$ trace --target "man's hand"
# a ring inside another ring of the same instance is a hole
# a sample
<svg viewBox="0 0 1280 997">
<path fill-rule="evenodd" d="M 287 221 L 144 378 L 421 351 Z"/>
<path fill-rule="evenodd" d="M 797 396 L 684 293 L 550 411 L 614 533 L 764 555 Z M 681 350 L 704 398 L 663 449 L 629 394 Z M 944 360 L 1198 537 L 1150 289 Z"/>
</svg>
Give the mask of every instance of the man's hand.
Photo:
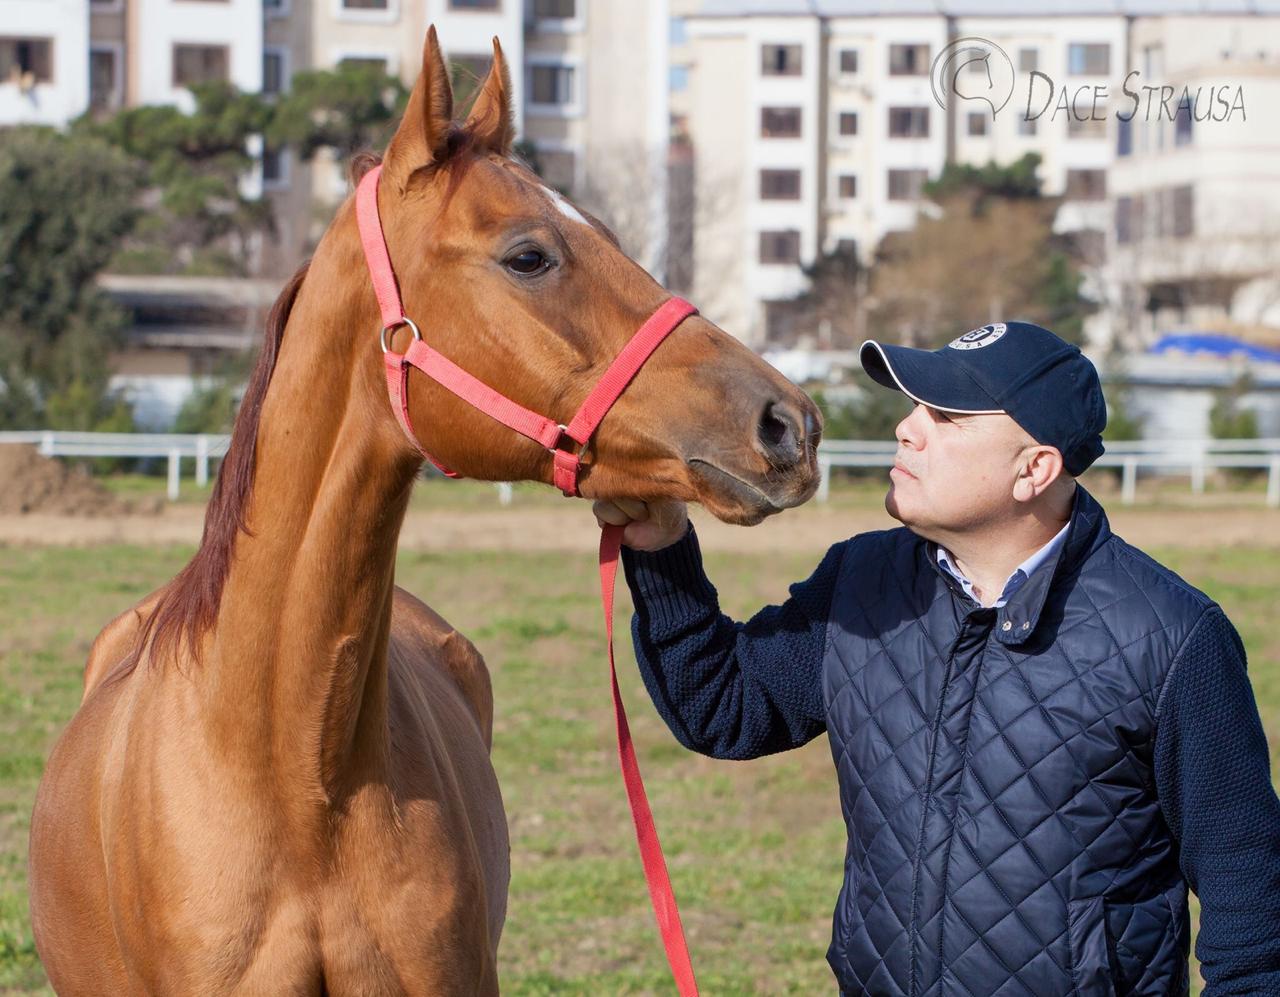
<svg viewBox="0 0 1280 997">
<path fill-rule="evenodd" d="M 686 503 L 678 501 L 667 501 L 651 503 L 628 499 L 619 499 L 615 501 L 596 500 L 593 504 L 593 511 L 600 526 L 611 525 L 624 526 L 623 543 L 630 548 L 643 551 L 655 551 L 675 543 L 685 536 L 688 520 Z"/>
</svg>

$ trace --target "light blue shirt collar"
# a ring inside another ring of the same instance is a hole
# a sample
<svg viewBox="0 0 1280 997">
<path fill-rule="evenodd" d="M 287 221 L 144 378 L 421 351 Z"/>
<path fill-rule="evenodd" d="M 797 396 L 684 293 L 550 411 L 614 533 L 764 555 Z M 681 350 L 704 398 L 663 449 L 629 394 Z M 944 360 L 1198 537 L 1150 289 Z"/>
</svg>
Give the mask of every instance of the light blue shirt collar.
<svg viewBox="0 0 1280 997">
<path fill-rule="evenodd" d="M 1064 543 L 1070 526 L 1069 521 L 1054 537 L 1017 567 L 1008 578 L 1001 595 L 994 604 L 994 608 L 1003 607 L 1026 581 L 1034 571 L 1052 557 Z M 938 565 L 958 582 L 969 597 L 981 605 L 982 601 L 975 593 L 973 584 L 955 565 L 953 556 L 944 548 L 938 545 L 937 552 Z"/>
</svg>

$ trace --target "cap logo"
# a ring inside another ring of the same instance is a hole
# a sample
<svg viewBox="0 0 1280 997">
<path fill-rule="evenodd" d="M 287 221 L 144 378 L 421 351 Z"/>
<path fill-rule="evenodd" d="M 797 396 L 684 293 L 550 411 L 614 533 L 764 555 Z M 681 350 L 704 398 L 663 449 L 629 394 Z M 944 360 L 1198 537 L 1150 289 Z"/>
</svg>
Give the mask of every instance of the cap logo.
<svg viewBox="0 0 1280 997">
<path fill-rule="evenodd" d="M 993 344 L 1005 335 L 1007 328 L 1006 323 L 992 323 L 973 330 L 947 344 L 949 348 L 963 351 L 979 349 Z"/>
</svg>

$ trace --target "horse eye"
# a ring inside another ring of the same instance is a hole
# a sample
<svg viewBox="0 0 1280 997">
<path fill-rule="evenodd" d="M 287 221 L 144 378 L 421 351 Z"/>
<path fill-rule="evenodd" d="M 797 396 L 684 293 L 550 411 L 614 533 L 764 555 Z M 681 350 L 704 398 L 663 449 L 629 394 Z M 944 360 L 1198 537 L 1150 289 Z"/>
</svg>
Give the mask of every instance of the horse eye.
<svg viewBox="0 0 1280 997">
<path fill-rule="evenodd" d="M 506 265 L 513 272 L 519 275 L 528 276 L 539 274 L 550 267 L 549 261 L 541 251 L 534 249 L 528 249 L 507 260 Z"/>
</svg>

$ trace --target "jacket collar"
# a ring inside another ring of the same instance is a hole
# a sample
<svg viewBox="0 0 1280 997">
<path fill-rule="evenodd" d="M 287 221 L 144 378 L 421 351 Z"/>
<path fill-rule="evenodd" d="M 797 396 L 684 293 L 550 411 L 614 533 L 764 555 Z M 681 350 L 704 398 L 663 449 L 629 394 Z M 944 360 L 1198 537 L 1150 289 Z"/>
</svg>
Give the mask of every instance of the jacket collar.
<svg viewBox="0 0 1280 997">
<path fill-rule="evenodd" d="M 1035 633 L 1049 593 L 1057 580 L 1070 576 L 1110 535 L 1109 523 L 1101 505 L 1081 486 L 1077 483 L 1069 526 L 1065 539 L 1056 552 L 1038 566 L 1004 606 L 997 610 L 981 608 L 974 611 L 995 613 L 995 637 L 1006 646 L 1022 645 Z M 930 564 L 952 591 L 962 594 L 958 585 L 937 564 L 935 543 L 927 543 L 926 550 Z"/>
</svg>

